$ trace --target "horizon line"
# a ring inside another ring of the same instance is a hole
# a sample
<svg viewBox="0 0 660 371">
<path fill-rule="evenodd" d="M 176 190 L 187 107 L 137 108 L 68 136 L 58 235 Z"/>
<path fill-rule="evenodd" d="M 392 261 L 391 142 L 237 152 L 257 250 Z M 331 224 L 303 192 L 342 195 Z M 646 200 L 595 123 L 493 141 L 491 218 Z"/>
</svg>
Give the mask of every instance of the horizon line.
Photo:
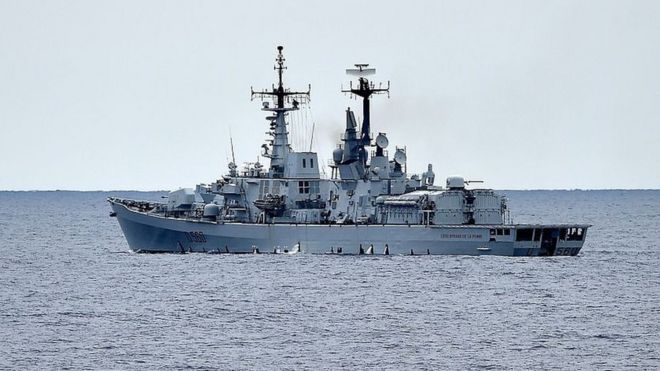
<svg viewBox="0 0 660 371">
<path fill-rule="evenodd" d="M 508 189 L 502 189 L 492 188 L 493 190 L 502 191 L 660 191 L 660 188 L 537 188 L 515 189 L 514 188 Z M 99 190 L 89 190 L 67 189 L 24 189 L 20 190 L 0 189 L 0 192 L 66 192 L 97 193 L 104 192 L 102 193 L 117 192 L 145 192 L 143 193 L 152 192 L 171 192 L 171 190 L 149 190 L 127 189 Z M 476 190 L 480 188 L 472 188 Z"/>
</svg>

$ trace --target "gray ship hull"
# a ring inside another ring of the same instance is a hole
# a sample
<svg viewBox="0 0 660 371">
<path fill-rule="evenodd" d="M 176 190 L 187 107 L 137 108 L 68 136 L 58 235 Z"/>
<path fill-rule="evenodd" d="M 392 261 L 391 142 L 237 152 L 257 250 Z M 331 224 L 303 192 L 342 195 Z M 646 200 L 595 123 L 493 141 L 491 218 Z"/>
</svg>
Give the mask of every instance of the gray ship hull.
<svg viewBox="0 0 660 371">
<path fill-rule="evenodd" d="M 150 214 L 132 209 L 121 203 L 109 200 L 131 250 L 138 252 L 166 252 L 170 253 L 193 252 L 220 253 L 266 253 L 296 251 L 303 253 L 320 254 L 430 255 L 489 255 L 512 256 L 538 256 L 577 255 L 582 247 L 586 234 L 587 225 L 386 225 L 364 224 L 343 225 L 339 224 L 270 224 L 213 222 L 196 219 L 180 219 Z M 579 240 L 561 238 L 561 231 L 568 228 L 580 228 L 584 231 Z M 532 233 L 522 239 L 521 229 Z"/>
</svg>

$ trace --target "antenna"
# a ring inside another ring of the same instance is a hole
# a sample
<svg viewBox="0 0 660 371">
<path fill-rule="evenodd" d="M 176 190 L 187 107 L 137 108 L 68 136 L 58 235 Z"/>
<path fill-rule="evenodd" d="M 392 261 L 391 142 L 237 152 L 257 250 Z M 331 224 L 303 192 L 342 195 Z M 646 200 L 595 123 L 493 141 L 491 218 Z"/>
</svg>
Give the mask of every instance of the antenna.
<svg viewBox="0 0 660 371">
<path fill-rule="evenodd" d="M 369 66 L 369 64 L 368 64 L 355 64 L 356 68 L 354 69 L 346 69 L 346 72 L 348 75 L 361 77 L 370 75 L 374 75 L 376 72 L 375 68 L 365 68 Z"/>
<path fill-rule="evenodd" d="M 285 108 L 285 102 L 293 101 L 293 109 L 297 109 L 298 104 L 303 103 L 307 103 L 310 99 L 311 85 L 308 85 L 308 91 L 291 91 L 287 88 L 284 87 L 283 78 L 283 71 L 288 68 L 284 65 L 285 59 L 282 52 L 284 46 L 277 46 L 278 53 L 276 59 L 276 64 L 273 69 L 277 71 L 278 79 L 277 86 L 273 85 L 272 89 L 269 91 L 265 89 L 260 91 L 254 91 L 251 87 L 251 99 L 259 98 L 263 100 L 268 97 L 272 97 L 275 102 L 277 109 L 292 110 L 292 108 Z M 273 110 L 265 107 L 264 110 Z"/>
<path fill-rule="evenodd" d="M 283 47 L 284 46 L 279 46 L 277 47 L 278 53 L 278 55 L 276 59 L 277 65 L 278 66 L 274 66 L 274 69 L 278 71 L 278 75 L 279 79 L 278 87 L 283 87 L 282 75 L 284 69 L 288 69 L 284 65 L 285 58 L 284 57 L 282 53 Z"/>
<path fill-rule="evenodd" d="M 312 148 L 314 136 L 315 126 L 315 122 L 313 122 L 311 134 L 310 144 L 310 148 L 309 152 L 312 152 Z"/>
<path fill-rule="evenodd" d="M 233 142 L 233 138 L 230 130 L 230 143 L 231 149 L 232 161 L 235 165 L 236 163 L 234 149 Z"/>
</svg>

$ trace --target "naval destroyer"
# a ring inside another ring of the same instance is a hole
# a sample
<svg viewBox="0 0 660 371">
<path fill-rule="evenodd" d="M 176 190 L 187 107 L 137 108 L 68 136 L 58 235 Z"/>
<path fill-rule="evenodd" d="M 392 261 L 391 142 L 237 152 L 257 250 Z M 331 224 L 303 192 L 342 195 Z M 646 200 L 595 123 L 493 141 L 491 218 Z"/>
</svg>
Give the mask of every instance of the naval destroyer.
<svg viewBox="0 0 660 371">
<path fill-rule="evenodd" d="M 284 64 L 283 48 L 279 45 L 275 67 L 277 81 L 269 90 L 251 91 L 252 97 L 261 100 L 261 108 L 267 115 L 269 139 L 262 146 L 262 156 L 270 160 L 267 167 L 256 161 L 239 169 L 234 158 L 229 164 L 227 174 L 212 182 L 170 192 L 162 203 L 112 197 L 108 200 L 131 249 L 137 252 L 279 253 L 410 255 L 443 254 L 522 256 L 576 256 L 582 248 L 589 224 L 512 224 L 506 198 L 489 189 L 471 188 L 470 181 L 458 176 L 447 177 L 444 186 L 436 185 L 431 165 L 419 175 L 409 175 L 406 166 L 407 148 L 391 148 L 386 133 L 372 134 L 370 101 L 376 94 L 389 94 L 390 83 L 377 85 L 368 78 L 376 70 L 362 63 L 346 71 L 358 80 L 342 91 L 362 101 L 361 125 L 350 108 L 345 111 L 345 128 L 341 140 L 332 153 L 329 176 L 323 176 L 317 152 L 295 151 L 290 142 L 289 122 L 291 113 L 309 102 L 310 91 L 294 91 L 285 87 L 283 80 Z"/>
</svg>

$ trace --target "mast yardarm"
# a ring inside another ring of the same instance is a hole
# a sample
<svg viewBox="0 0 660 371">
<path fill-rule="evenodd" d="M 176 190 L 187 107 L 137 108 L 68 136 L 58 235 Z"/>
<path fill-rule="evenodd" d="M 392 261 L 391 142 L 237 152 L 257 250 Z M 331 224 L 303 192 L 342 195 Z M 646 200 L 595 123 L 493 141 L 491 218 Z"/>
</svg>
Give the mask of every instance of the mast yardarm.
<svg viewBox="0 0 660 371">
<path fill-rule="evenodd" d="M 258 98 L 262 100 L 267 97 L 272 97 L 276 104 L 276 108 L 279 109 L 291 110 L 296 109 L 299 103 L 307 103 L 310 99 L 311 85 L 308 85 L 308 89 L 306 92 L 292 91 L 284 87 L 283 78 L 283 72 L 288 68 L 284 65 L 285 59 L 282 52 L 284 46 L 278 46 L 277 48 L 278 52 L 274 68 L 277 72 L 278 76 L 278 81 L 277 86 L 273 85 L 271 91 L 264 89 L 260 91 L 254 91 L 251 87 L 251 98 L 253 99 Z M 289 108 L 285 108 L 285 103 L 289 103 L 291 101 L 293 107 Z"/>
</svg>

